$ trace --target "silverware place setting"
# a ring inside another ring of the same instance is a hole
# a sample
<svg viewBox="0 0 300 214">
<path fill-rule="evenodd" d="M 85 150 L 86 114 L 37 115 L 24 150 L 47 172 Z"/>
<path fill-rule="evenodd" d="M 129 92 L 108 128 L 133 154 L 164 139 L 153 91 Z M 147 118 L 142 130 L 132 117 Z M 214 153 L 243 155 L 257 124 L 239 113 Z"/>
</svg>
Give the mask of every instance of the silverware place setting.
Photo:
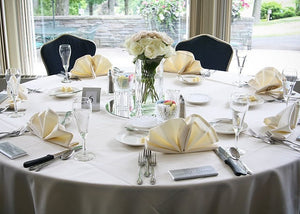
<svg viewBox="0 0 300 214">
<path fill-rule="evenodd" d="M 0 135 L 0 139 L 2 139 L 6 137 L 15 137 L 20 136 L 27 132 L 28 132 L 27 126 L 23 127 L 22 127 L 16 130 L 9 132 L 1 132 Z"/>
<path fill-rule="evenodd" d="M 137 183 L 138 185 L 142 185 L 143 183 L 143 177 L 148 178 L 150 177 L 150 184 L 153 185 L 157 182 L 156 181 L 155 167 L 157 164 L 156 154 L 150 150 L 146 149 L 144 149 L 143 152 L 140 152 L 138 158 L 138 167 L 139 167 Z M 143 174 L 143 170 L 144 168 L 144 172 Z"/>
</svg>

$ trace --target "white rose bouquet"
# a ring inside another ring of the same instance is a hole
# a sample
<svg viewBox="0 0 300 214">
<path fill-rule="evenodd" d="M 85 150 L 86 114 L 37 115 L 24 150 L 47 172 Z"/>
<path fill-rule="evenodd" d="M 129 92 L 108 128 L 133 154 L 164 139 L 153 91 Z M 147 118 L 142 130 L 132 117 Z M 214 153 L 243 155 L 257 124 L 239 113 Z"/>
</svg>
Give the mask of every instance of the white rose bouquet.
<svg viewBox="0 0 300 214">
<path fill-rule="evenodd" d="M 167 58 L 174 54 L 174 49 L 171 45 L 173 44 L 173 40 L 165 33 L 153 31 L 143 31 L 133 35 L 125 41 L 125 46 L 130 55 L 135 55 L 134 62 L 135 64 L 137 60 L 141 60 L 141 69 L 142 77 L 141 75 L 142 87 L 142 103 L 146 103 L 148 97 L 151 97 L 153 103 L 159 99 L 154 87 L 156 69 L 160 63 L 163 58 Z"/>
</svg>

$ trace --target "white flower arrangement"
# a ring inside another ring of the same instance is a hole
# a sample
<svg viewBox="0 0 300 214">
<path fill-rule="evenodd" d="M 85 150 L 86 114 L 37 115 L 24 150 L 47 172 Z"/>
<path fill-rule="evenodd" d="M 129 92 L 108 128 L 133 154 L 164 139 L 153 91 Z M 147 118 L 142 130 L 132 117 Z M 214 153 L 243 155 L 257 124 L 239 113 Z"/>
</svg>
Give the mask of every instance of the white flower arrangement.
<svg viewBox="0 0 300 214">
<path fill-rule="evenodd" d="M 133 35 L 125 41 L 125 46 L 129 53 L 130 54 L 135 56 L 135 60 L 138 59 L 144 60 L 145 58 L 150 59 L 154 59 L 158 57 L 168 58 L 169 57 L 173 54 L 174 54 L 174 48 L 170 45 L 172 45 L 173 41 L 166 33 L 153 31 L 143 31 Z"/>
</svg>

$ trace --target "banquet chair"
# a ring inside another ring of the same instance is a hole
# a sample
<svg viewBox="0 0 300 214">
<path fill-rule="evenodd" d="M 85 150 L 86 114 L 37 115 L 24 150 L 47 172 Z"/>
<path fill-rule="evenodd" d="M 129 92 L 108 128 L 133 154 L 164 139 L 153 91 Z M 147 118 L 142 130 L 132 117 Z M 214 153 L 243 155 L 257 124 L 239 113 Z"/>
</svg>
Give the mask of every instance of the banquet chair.
<svg viewBox="0 0 300 214">
<path fill-rule="evenodd" d="M 211 35 L 206 34 L 202 34 L 191 38 L 188 40 L 182 41 L 177 44 L 175 48 L 177 52 L 177 50 L 183 50 L 188 51 L 193 53 L 196 60 L 199 60 L 203 68 L 224 71 L 228 71 L 229 66 L 232 58 L 233 50 L 230 44 Z"/>
<path fill-rule="evenodd" d="M 93 56 L 95 54 L 96 50 L 96 46 L 94 42 L 90 40 L 85 39 L 75 36 L 68 34 L 64 34 L 49 42 L 47 43 L 46 43 L 42 46 L 40 51 L 42 60 L 45 66 L 48 75 L 52 75 L 57 74 L 62 72 L 60 71 L 64 71 L 59 53 L 59 45 L 64 44 L 70 44 L 71 48 L 71 54 L 68 71 L 70 71 L 73 67 L 76 60 L 77 59 L 85 55 L 89 55 Z"/>
</svg>

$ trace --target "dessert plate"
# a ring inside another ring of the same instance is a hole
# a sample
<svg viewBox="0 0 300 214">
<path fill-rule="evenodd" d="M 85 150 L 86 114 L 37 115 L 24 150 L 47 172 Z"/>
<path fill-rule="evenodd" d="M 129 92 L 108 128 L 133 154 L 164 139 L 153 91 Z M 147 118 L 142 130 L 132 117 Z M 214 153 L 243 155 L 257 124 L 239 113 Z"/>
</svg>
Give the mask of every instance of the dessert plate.
<svg viewBox="0 0 300 214">
<path fill-rule="evenodd" d="M 81 90 L 75 87 L 67 87 L 66 89 L 63 87 L 58 87 L 53 89 L 52 89 L 49 94 L 50 96 L 54 96 L 58 98 L 66 98 L 74 96 L 75 94 L 81 91 Z"/>
<path fill-rule="evenodd" d="M 141 142 L 141 138 L 145 137 L 148 134 L 146 133 L 143 134 L 143 133 L 128 131 L 123 131 L 119 133 L 115 136 L 115 139 L 121 143 L 131 146 L 143 146 L 145 145 Z"/>
<path fill-rule="evenodd" d="M 198 84 L 201 82 L 201 77 L 198 75 L 179 75 L 178 74 L 177 79 L 180 81 L 185 84 L 193 85 Z"/>
<path fill-rule="evenodd" d="M 158 125 L 159 123 L 156 118 L 157 117 L 151 116 L 140 116 L 142 117 L 134 118 L 130 119 L 128 122 L 129 126 L 136 128 L 145 129 L 150 129 Z"/>
<path fill-rule="evenodd" d="M 186 96 L 186 100 L 188 103 L 197 105 L 202 104 L 208 103 L 210 101 L 210 97 L 207 95 L 199 93 L 191 93 Z"/>
<path fill-rule="evenodd" d="M 232 120 L 233 119 L 225 118 L 218 118 L 211 122 L 210 123 L 217 133 L 222 134 L 235 134 L 233 129 Z M 247 123 L 244 122 L 243 126 L 242 131 L 244 131 L 246 130 L 248 126 Z"/>
</svg>

